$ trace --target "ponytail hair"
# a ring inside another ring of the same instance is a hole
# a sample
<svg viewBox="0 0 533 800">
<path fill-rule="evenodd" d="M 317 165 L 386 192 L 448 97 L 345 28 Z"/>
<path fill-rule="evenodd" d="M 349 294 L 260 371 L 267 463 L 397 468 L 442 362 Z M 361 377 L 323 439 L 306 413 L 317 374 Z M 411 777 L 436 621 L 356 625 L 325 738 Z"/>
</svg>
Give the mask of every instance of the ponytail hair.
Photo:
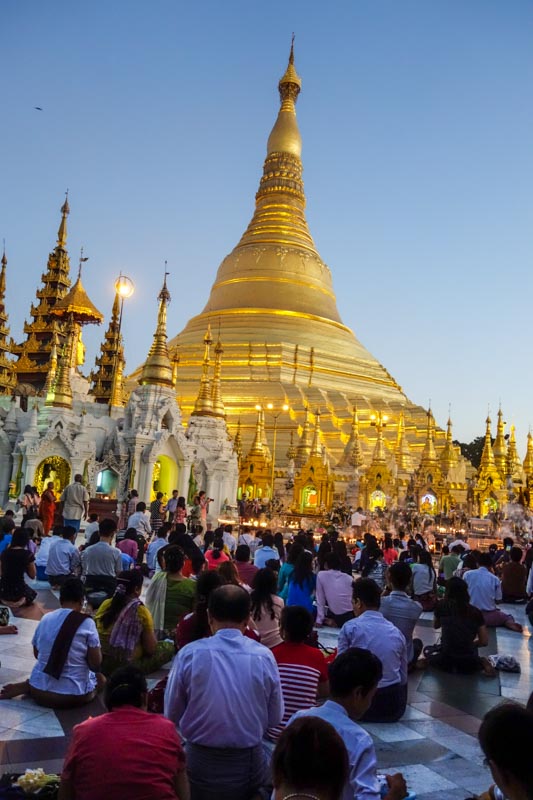
<svg viewBox="0 0 533 800">
<path fill-rule="evenodd" d="M 114 671 L 106 683 L 104 699 L 106 707 L 109 711 L 125 705 L 130 705 L 139 708 L 143 707 L 143 697 L 147 694 L 148 690 L 145 676 L 138 667 L 131 665 L 127 665 Z"/>
</svg>

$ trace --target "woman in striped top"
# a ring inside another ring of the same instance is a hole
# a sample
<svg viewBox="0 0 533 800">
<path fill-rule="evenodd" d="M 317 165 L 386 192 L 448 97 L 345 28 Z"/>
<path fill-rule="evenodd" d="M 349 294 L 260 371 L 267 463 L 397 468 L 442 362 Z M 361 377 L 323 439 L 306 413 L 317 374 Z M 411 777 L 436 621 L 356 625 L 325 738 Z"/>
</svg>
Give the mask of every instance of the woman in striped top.
<svg viewBox="0 0 533 800">
<path fill-rule="evenodd" d="M 326 661 L 320 650 L 304 643 L 314 628 L 312 614 L 303 606 L 288 606 L 282 610 L 280 628 L 283 643 L 273 648 L 272 652 L 277 662 L 280 675 L 285 710 L 281 725 L 269 729 L 266 735 L 269 740 L 276 741 L 295 712 L 316 706 L 317 697 L 326 697 L 329 693 L 329 682 Z"/>
</svg>

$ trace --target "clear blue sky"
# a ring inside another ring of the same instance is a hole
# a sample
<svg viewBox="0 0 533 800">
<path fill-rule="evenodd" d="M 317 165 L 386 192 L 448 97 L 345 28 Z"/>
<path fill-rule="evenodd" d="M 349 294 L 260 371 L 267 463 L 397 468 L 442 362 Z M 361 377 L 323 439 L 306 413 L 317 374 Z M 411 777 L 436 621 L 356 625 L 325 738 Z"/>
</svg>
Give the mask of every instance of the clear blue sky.
<svg viewBox="0 0 533 800">
<path fill-rule="evenodd" d="M 0 8 L 2 78 L 0 142 L 0 236 L 6 236 L 9 262 L 8 301 L 12 331 L 17 341 L 55 238 L 65 189 L 70 189 L 69 249 L 74 268 L 81 244 L 89 257 L 83 280 L 94 303 L 108 316 L 113 297 L 113 279 L 122 270 L 136 282 L 137 292 L 125 310 L 124 329 L 129 370 L 143 360 L 150 345 L 164 260 L 169 259 L 171 299 L 169 333 L 174 334 L 203 307 L 220 261 L 234 247 L 251 216 L 268 134 L 278 109 L 277 82 L 286 65 L 291 32 L 296 31 L 296 64 L 304 82 L 298 105 L 310 226 L 320 253 L 331 268 L 342 319 L 396 378 L 413 402 L 432 403 L 438 422 L 444 425 L 451 402 L 455 436 L 466 441 L 483 432 L 488 403 L 495 417 L 500 398 L 508 423 L 515 422 L 521 453 L 533 414 L 533 379 L 530 365 L 533 239 L 533 3 L 525 0 L 346 0 L 342 2 L 219 0 L 184 3 L 177 0 L 93 0 L 84 4 L 63 0 L 4 0 Z M 91 368 L 104 329 L 90 328 L 85 335 Z"/>
</svg>

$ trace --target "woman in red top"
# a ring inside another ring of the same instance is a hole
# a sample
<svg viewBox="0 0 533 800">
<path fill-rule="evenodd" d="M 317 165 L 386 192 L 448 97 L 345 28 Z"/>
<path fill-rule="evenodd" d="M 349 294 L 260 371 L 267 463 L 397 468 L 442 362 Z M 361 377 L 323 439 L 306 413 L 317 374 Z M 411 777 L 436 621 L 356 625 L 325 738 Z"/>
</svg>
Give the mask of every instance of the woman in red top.
<svg viewBox="0 0 533 800">
<path fill-rule="evenodd" d="M 146 679 L 138 669 L 132 666 L 126 666 L 116 671 L 109 680 L 105 692 L 105 703 L 109 713 L 88 720 L 74 727 L 71 741 L 64 764 L 59 792 L 59 800 L 107 800 L 111 797 L 132 800 L 189 800 L 189 787 L 182 744 L 173 722 L 163 717 L 147 712 L 147 690 Z"/>
<path fill-rule="evenodd" d="M 216 569 L 224 562 L 230 560 L 229 556 L 224 552 L 224 542 L 221 534 L 216 534 L 213 541 L 212 549 L 207 550 L 204 555 L 208 566 L 208 570 L 212 570 Z"/>
<path fill-rule="evenodd" d="M 398 553 L 396 549 L 394 549 L 392 537 L 390 534 L 385 534 L 384 541 L 383 554 L 383 558 L 384 562 L 387 566 L 391 566 L 398 558 Z"/>
</svg>

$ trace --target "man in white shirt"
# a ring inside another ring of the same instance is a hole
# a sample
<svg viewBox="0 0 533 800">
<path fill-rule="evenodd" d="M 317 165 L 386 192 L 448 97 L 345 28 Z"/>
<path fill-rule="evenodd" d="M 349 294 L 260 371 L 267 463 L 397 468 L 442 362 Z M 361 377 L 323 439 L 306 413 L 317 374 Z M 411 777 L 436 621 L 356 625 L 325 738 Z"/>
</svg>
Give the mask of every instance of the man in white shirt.
<svg viewBox="0 0 533 800">
<path fill-rule="evenodd" d="M 46 578 L 53 587 L 61 586 L 69 577 L 74 577 L 78 576 L 80 569 L 80 555 L 79 551 L 74 544 L 76 537 L 76 531 L 70 527 L 65 527 L 62 534 L 62 538 L 55 542 L 49 551 L 46 568 Z"/>
<path fill-rule="evenodd" d="M 237 545 L 237 541 L 235 537 L 232 533 L 233 528 L 231 524 L 225 526 L 223 534 L 223 540 L 229 551 L 231 556 L 233 557 L 235 553 Z"/>
<path fill-rule="evenodd" d="M 498 627 L 502 626 L 516 632 L 522 632 L 522 625 L 516 622 L 512 616 L 499 609 L 497 605 L 502 599 L 501 581 L 491 572 L 492 566 L 492 559 L 489 553 L 482 553 L 479 558 L 479 568 L 466 571 L 462 577 L 467 584 L 470 596 L 470 602 L 482 612 L 485 623 L 488 627 Z"/>
<path fill-rule="evenodd" d="M 374 744 L 370 735 L 356 721 L 364 716 L 370 707 L 377 690 L 378 682 L 382 675 L 382 667 L 379 659 L 368 650 L 360 648 L 350 648 L 342 654 L 329 666 L 330 698 L 321 706 L 311 708 L 295 713 L 289 723 L 298 718 L 309 716 L 318 717 L 331 724 L 343 740 L 347 750 L 349 765 L 349 776 L 340 800 L 379 800 L 382 796 L 377 774 L 377 762 Z M 385 800 L 402 800 L 407 794 L 405 781 L 401 774 L 387 776 L 388 791 L 384 796 Z"/>
<path fill-rule="evenodd" d="M 359 647 L 367 649 L 380 659 L 383 669 L 383 674 L 370 707 L 363 718 L 367 722 L 396 722 L 403 716 L 407 702 L 407 645 L 404 635 L 380 613 L 381 590 L 373 579 L 363 578 L 353 583 L 353 606 L 355 618 L 344 625 L 339 634 L 338 649 L 339 654 L 351 647 Z"/>
<path fill-rule="evenodd" d="M 363 507 L 358 507 L 351 517 L 351 525 L 354 530 L 355 538 L 359 538 L 360 533 L 363 522 L 366 521 L 366 517 L 363 512 Z"/>
<path fill-rule="evenodd" d="M 136 510 L 128 519 L 128 528 L 134 528 L 142 537 L 150 538 L 152 534 L 152 531 L 150 523 L 150 515 L 146 508 L 146 504 L 143 502 L 138 502 L 137 505 Z"/>
<path fill-rule="evenodd" d="M 282 722 L 284 708 L 280 679 L 276 661 L 269 649 L 244 636 L 250 614 L 250 595 L 241 587 L 227 585 L 214 590 L 209 597 L 208 617 L 213 636 L 196 641 L 179 650 L 172 665 L 165 694 L 165 716 L 172 720 L 186 741 L 187 767 L 193 797 L 215 797 L 219 800 L 247 800 L 269 782 L 269 766 L 263 750 L 262 739 L 267 729 Z"/>
<path fill-rule="evenodd" d="M 89 521 L 85 528 L 85 540 L 86 544 L 88 544 L 93 534 L 94 533 L 99 531 L 98 513 L 93 513 L 89 515 Z"/>
<path fill-rule="evenodd" d="M 122 555 L 119 549 L 111 545 L 117 526 L 115 520 L 105 519 L 100 522 L 100 541 L 86 548 L 83 552 L 81 558 L 83 576 L 85 577 L 86 587 L 95 590 L 105 590 L 110 596 L 114 593 L 116 586 L 116 577 L 122 569 Z"/>
<path fill-rule="evenodd" d="M 351 575 L 341 572 L 341 564 L 339 556 L 334 552 L 326 553 L 324 561 L 325 569 L 320 571 L 317 576 L 316 589 L 317 611 L 316 623 L 318 627 L 324 623 L 341 628 L 345 622 L 353 619 L 354 615 L 352 605 L 352 586 L 353 580 Z"/>
<path fill-rule="evenodd" d="M 77 473 L 74 478 L 74 482 L 68 485 L 64 490 L 60 499 L 60 513 L 62 514 L 64 525 L 72 527 L 77 531 L 79 531 L 81 519 L 87 517 L 88 513 L 89 494 L 83 483 L 83 476 Z"/>
</svg>

